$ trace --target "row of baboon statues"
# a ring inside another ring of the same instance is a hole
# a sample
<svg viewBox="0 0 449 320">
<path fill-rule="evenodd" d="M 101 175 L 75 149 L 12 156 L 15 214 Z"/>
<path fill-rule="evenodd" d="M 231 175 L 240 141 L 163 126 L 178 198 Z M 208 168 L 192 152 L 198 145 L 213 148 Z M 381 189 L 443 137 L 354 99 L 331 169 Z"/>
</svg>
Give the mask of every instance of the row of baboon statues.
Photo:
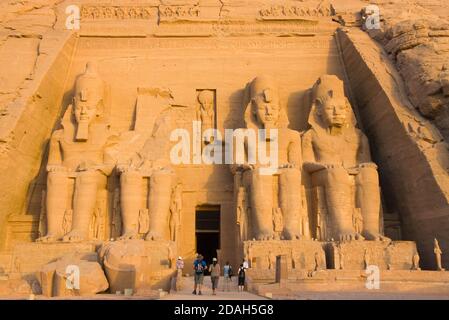
<svg viewBox="0 0 449 320">
<path fill-rule="evenodd" d="M 246 130 L 265 129 L 267 149 L 276 140 L 278 164 L 274 173 L 267 173 L 265 164 L 246 162 L 230 166 L 236 182 L 235 202 L 241 240 L 254 239 L 258 240 L 310 238 L 309 216 L 302 207 L 301 174 L 307 174 L 310 179 L 311 188 L 317 191 L 320 199 L 316 214 L 316 227 L 321 239 L 325 238 L 343 240 L 388 240 L 380 230 L 380 196 L 377 167 L 371 160 L 368 139 L 357 127 L 351 106 L 345 95 L 343 82 L 335 75 L 323 75 L 312 88 L 312 104 L 309 119 L 310 128 L 302 133 L 288 128 L 288 124 L 282 117 L 284 110 L 281 105 L 277 86 L 271 77 L 258 76 L 246 87 L 244 101 Z M 96 70 L 94 63 L 89 62 L 84 73 L 76 80 L 73 101 L 69 106 L 62 121 L 62 129 L 56 130 L 51 137 L 47 171 L 47 187 L 45 202 L 47 233 L 37 241 L 80 241 L 89 239 L 89 229 L 99 190 L 106 188 L 107 179 L 115 168 L 120 176 L 121 239 L 139 238 L 139 215 L 142 209 L 142 179 L 149 179 L 149 188 L 147 198 L 148 225 L 145 240 L 169 240 L 176 240 L 182 206 L 182 197 L 179 184 L 168 156 L 161 160 L 148 155 L 152 152 L 151 141 L 138 154 L 139 161 L 118 163 L 115 152 L 113 134 L 105 123 L 98 121 L 104 109 L 105 84 Z M 199 108 L 198 119 L 208 118 L 203 127 L 214 122 L 210 111 Z M 69 230 L 62 228 L 64 217 L 69 205 L 73 215 Z M 70 206 L 67 200 L 71 178 L 75 185 Z M 245 143 L 246 160 L 252 147 Z M 206 93 L 199 96 L 200 100 L 211 100 Z M 274 139 L 269 130 L 277 133 Z"/>
</svg>

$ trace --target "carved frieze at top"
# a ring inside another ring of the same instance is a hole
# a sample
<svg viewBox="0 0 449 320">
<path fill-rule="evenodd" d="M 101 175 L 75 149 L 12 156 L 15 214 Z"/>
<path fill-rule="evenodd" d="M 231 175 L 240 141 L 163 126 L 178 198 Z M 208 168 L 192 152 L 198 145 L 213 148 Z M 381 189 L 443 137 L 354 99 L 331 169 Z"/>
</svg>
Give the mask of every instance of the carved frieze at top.
<svg viewBox="0 0 449 320">
<path fill-rule="evenodd" d="M 107 19 L 118 20 L 159 18 L 162 21 L 185 20 L 194 20 L 201 19 L 204 14 L 211 15 L 202 11 L 200 6 L 196 4 L 188 5 L 129 5 L 125 6 L 111 5 L 84 4 L 81 8 L 81 18 L 89 20 L 100 20 Z M 331 6 L 325 6 L 313 7 L 289 5 L 273 5 L 264 7 L 257 11 L 257 18 L 264 20 L 287 20 L 305 18 L 327 17 L 333 15 L 333 10 Z M 222 18 L 220 14 L 214 15 L 216 21 Z M 208 21 L 212 17 L 208 17 Z"/>
<path fill-rule="evenodd" d="M 183 5 L 173 6 L 161 5 L 157 7 L 155 6 L 119 6 L 97 5 L 84 5 L 81 9 L 81 19 L 94 20 L 109 19 L 116 20 L 139 19 L 150 19 L 158 17 L 163 21 L 190 19 L 194 19 L 200 17 L 200 7 L 197 5 Z"/>
<path fill-rule="evenodd" d="M 148 6 L 123 6 L 89 5 L 84 5 L 81 9 L 81 19 L 97 20 L 100 19 L 116 19 L 120 20 L 125 19 L 150 19 L 155 17 L 157 13 L 154 9 L 154 7 Z"/>
<path fill-rule="evenodd" d="M 290 19 L 307 18 L 314 17 L 312 18 L 323 17 L 333 16 L 333 11 L 331 7 L 321 7 L 315 8 L 311 7 L 288 5 L 273 5 L 262 8 L 263 9 L 259 10 L 260 18 L 264 20 Z"/>
<path fill-rule="evenodd" d="M 173 20 L 192 19 L 200 17 L 200 7 L 197 5 L 186 5 L 172 6 L 160 5 L 159 8 L 159 15 L 161 20 Z"/>
<path fill-rule="evenodd" d="M 123 5 L 86 3 L 81 8 L 81 20 L 86 23 L 82 24 L 80 32 L 84 35 L 91 35 L 101 36 L 110 34 L 124 36 L 136 36 L 140 37 L 153 34 L 159 37 L 214 36 L 237 36 L 257 34 L 278 34 L 296 36 L 312 36 L 318 33 L 335 32 L 335 24 L 324 21 L 335 13 L 333 7 L 329 4 L 314 5 L 309 2 L 297 5 L 286 4 L 246 7 L 227 9 L 217 6 L 203 6 L 197 3 L 189 4 L 175 4 L 169 3 L 159 4 L 155 2 Z M 116 28 L 117 24 L 123 25 L 125 28 Z"/>
</svg>

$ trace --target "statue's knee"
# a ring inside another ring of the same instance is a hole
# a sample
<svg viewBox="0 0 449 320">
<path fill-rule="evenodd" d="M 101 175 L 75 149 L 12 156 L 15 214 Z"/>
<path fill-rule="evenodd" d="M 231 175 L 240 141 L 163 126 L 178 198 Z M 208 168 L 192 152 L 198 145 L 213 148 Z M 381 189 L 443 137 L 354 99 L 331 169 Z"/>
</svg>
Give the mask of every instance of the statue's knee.
<svg viewBox="0 0 449 320">
<path fill-rule="evenodd" d="M 66 173 L 60 172 L 49 172 L 47 178 L 47 186 L 65 185 L 67 182 L 68 177 L 67 177 Z"/>
<path fill-rule="evenodd" d="M 331 168 L 327 169 L 327 176 L 326 176 L 328 184 L 341 183 L 345 183 L 345 184 L 349 182 L 348 175 L 347 171 L 343 168 Z"/>
<path fill-rule="evenodd" d="M 286 169 L 281 169 L 281 174 L 280 172 L 281 177 L 287 181 L 295 182 L 295 181 L 299 179 L 300 181 L 301 174 L 299 169 L 293 168 L 284 168 Z"/>
<path fill-rule="evenodd" d="M 377 184 L 379 183 L 379 179 L 377 169 L 370 167 L 363 167 L 365 168 L 361 168 L 360 171 L 359 175 L 357 177 L 358 182 L 364 184 L 364 183 Z"/>
<path fill-rule="evenodd" d="M 127 171 L 129 172 L 125 172 L 121 173 L 120 177 L 120 181 L 122 185 L 127 184 L 125 185 L 129 185 L 140 184 L 141 182 L 142 176 L 139 172 L 135 171 Z"/>
<path fill-rule="evenodd" d="M 99 184 L 99 182 L 101 178 L 101 174 L 95 171 L 87 171 L 79 173 L 79 174 L 77 178 L 77 183 L 81 184 L 82 185 L 91 185 L 95 184 L 95 185 Z"/>
</svg>

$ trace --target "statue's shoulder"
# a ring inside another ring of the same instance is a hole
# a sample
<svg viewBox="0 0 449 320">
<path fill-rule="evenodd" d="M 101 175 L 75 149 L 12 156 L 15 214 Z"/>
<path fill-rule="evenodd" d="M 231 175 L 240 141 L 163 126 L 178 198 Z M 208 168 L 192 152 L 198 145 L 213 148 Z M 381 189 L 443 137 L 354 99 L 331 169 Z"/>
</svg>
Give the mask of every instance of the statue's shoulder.
<svg viewBox="0 0 449 320">
<path fill-rule="evenodd" d="M 306 130 L 301 133 L 301 136 L 303 140 L 309 139 L 311 140 L 316 133 L 314 129 L 312 128 L 310 128 Z"/>
<path fill-rule="evenodd" d="M 288 128 L 283 128 L 285 129 L 281 129 L 281 133 L 283 130 L 285 133 L 286 134 L 292 138 L 299 139 L 301 138 L 301 135 L 299 131 Z"/>
<path fill-rule="evenodd" d="M 358 139 L 363 140 L 367 139 L 367 137 L 363 131 L 358 128 L 354 128 L 354 132 Z"/>
</svg>

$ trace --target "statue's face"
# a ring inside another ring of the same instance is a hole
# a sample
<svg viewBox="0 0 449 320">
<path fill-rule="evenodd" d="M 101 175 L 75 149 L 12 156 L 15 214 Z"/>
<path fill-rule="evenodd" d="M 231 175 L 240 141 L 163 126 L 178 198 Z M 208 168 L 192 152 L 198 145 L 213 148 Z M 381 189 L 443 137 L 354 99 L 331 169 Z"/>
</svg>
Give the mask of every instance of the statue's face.
<svg viewBox="0 0 449 320">
<path fill-rule="evenodd" d="M 330 97 L 322 102 L 317 102 L 320 104 L 319 109 L 319 114 L 324 123 L 328 127 L 339 127 L 343 126 L 346 122 L 348 111 L 346 101 L 344 98 L 332 98 Z"/>
<path fill-rule="evenodd" d="M 81 85 L 80 87 L 76 89 L 74 100 L 74 112 L 77 123 L 91 123 L 95 118 L 97 111 L 98 105 L 103 97 L 102 93 L 99 89 L 94 89 L 85 85 Z"/>
<path fill-rule="evenodd" d="M 253 105 L 256 117 L 258 122 L 263 125 L 264 128 L 274 127 L 277 122 L 279 118 L 279 110 L 280 112 L 279 100 L 277 97 L 272 100 L 268 102 L 262 94 L 253 99 Z"/>
</svg>

